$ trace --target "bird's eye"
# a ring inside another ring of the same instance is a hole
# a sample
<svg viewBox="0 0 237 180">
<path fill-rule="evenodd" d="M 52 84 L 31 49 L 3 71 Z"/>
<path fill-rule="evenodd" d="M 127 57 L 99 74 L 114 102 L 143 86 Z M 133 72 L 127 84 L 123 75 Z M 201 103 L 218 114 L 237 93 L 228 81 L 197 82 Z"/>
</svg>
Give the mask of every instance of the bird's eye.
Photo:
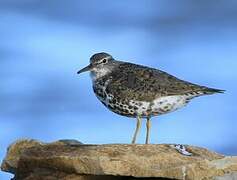
<svg viewBox="0 0 237 180">
<path fill-rule="evenodd" d="M 107 59 L 103 59 L 102 63 L 106 63 L 107 61 Z"/>
</svg>

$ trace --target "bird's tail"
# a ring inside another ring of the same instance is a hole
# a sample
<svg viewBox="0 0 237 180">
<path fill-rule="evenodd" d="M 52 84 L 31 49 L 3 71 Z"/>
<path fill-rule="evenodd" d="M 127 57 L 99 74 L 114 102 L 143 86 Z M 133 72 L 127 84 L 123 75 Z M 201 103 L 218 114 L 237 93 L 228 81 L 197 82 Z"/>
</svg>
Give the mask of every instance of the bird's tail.
<svg viewBox="0 0 237 180">
<path fill-rule="evenodd" d="M 211 88 L 204 87 L 203 89 L 203 93 L 206 94 L 212 94 L 219 93 L 223 93 L 226 91 L 224 90 L 219 89 Z"/>
</svg>

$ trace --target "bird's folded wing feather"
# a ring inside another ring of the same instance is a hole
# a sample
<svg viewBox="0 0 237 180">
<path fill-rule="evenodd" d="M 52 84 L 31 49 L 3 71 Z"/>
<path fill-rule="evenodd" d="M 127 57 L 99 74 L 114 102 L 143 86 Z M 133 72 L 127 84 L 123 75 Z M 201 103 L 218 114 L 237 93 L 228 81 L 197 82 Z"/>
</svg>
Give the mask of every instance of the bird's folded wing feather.
<svg viewBox="0 0 237 180">
<path fill-rule="evenodd" d="M 155 69 L 129 63 L 124 63 L 119 66 L 112 74 L 112 79 L 107 87 L 107 91 L 122 99 L 135 99 L 141 101 L 151 101 L 157 98 L 165 96 L 179 95 L 183 95 L 188 93 L 197 92 L 204 92 L 212 89 L 205 87 L 190 83 L 179 79 L 165 72 Z"/>
</svg>

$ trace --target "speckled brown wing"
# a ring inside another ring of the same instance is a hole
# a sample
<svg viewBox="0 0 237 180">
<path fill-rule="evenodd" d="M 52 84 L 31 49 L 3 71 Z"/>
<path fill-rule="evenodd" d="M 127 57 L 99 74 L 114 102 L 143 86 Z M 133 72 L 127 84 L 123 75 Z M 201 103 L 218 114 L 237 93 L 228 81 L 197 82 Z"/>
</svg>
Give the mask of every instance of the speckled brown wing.
<svg viewBox="0 0 237 180">
<path fill-rule="evenodd" d="M 113 94 L 117 97 L 124 100 L 127 99 L 132 99 L 142 101 L 151 101 L 159 97 L 175 95 L 182 95 L 190 93 L 201 92 L 204 94 L 211 94 L 217 92 L 221 92 L 221 90 L 213 89 L 201 86 L 184 81 L 177 78 L 165 72 L 156 69 L 150 68 L 144 66 L 128 63 L 123 63 L 113 71 L 111 75 L 112 79 L 106 89 L 109 93 Z"/>
</svg>

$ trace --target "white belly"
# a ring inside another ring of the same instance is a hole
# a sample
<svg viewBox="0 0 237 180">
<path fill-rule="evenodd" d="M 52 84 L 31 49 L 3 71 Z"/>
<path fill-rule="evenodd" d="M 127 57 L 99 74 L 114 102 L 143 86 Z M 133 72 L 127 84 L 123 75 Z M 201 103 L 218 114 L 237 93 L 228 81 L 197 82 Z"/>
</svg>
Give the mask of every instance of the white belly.
<svg viewBox="0 0 237 180">
<path fill-rule="evenodd" d="M 137 107 L 136 114 L 137 114 L 144 117 L 145 116 L 153 116 L 157 115 L 164 114 L 174 111 L 183 107 L 187 104 L 187 96 L 183 95 L 184 96 L 170 96 L 158 98 L 152 101 L 153 102 L 137 101 L 130 101 L 130 103 L 128 103 L 132 106 L 136 106 Z"/>
<path fill-rule="evenodd" d="M 187 104 L 187 96 L 169 96 L 165 97 L 159 98 L 153 101 L 154 105 L 150 107 L 152 107 L 152 111 L 157 112 L 161 114 L 163 114 L 174 111 L 183 107 Z"/>
</svg>

